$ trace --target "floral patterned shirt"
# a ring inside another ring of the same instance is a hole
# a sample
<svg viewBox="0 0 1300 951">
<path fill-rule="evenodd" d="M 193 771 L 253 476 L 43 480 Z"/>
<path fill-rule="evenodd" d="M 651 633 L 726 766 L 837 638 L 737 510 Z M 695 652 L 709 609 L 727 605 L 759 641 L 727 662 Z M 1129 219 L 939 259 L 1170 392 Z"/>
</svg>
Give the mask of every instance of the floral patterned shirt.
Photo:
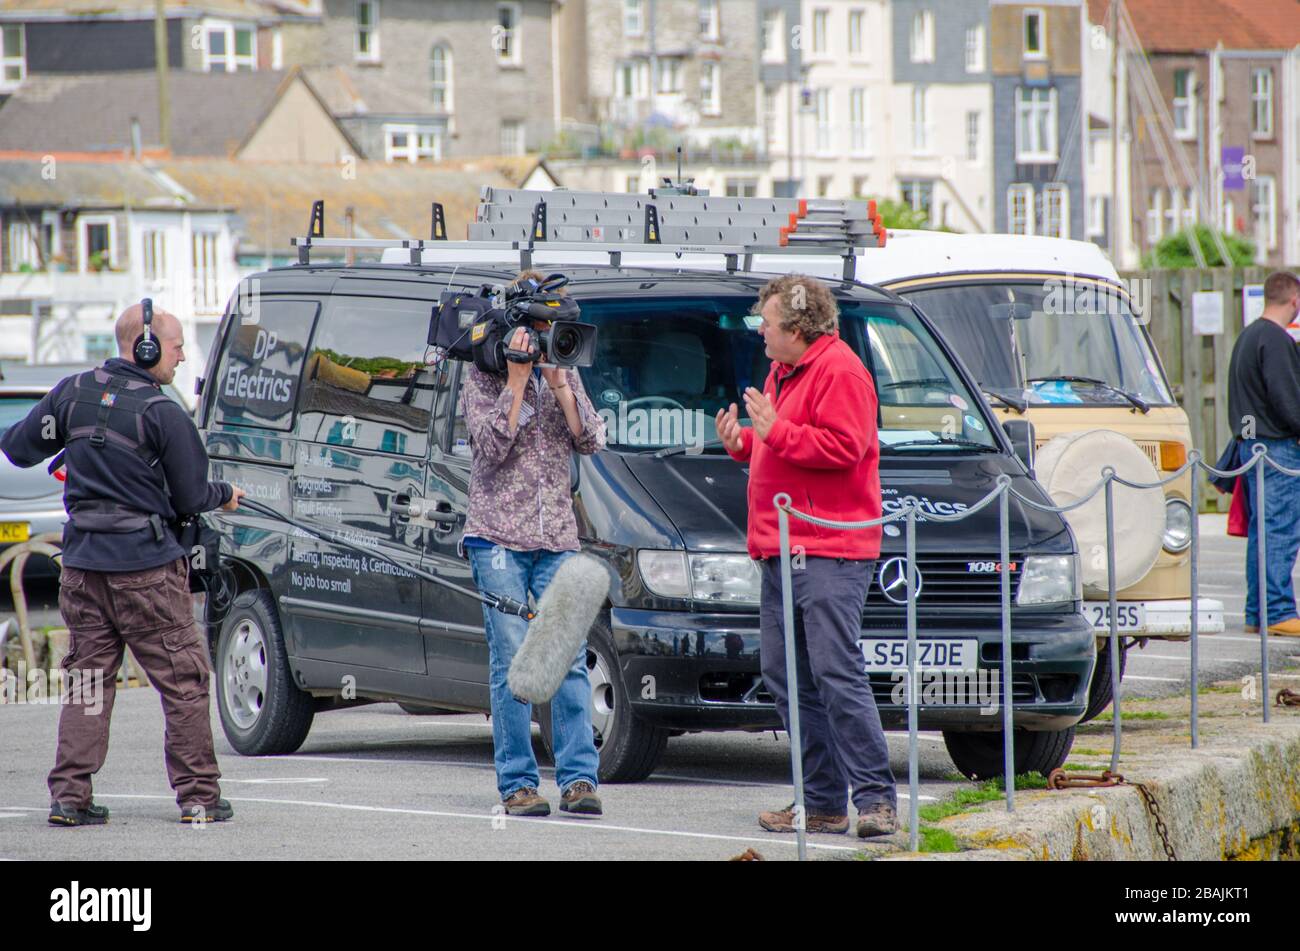
<svg viewBox="0 0 1300 951">
<path fill-rule="evenodd" d="M 465 537 L 479 537 L 513 550 L 573 551 L 579 548 L 570 484 L 570 453 L 592 454 L 605 447 L 605 423 L 592 406 L 575 369 L 564 370 L 566 378 L 576 398 L 584 431 L 574 437 L 555 395 L 537 373 L 530 375 L 514 435 L 510 434 L 509 419 L 513 398 L 504 375 L 492 375 L 472 366 L 463 385 L 462 398 L 471 447 L 471 475 Z"/>
</svg>

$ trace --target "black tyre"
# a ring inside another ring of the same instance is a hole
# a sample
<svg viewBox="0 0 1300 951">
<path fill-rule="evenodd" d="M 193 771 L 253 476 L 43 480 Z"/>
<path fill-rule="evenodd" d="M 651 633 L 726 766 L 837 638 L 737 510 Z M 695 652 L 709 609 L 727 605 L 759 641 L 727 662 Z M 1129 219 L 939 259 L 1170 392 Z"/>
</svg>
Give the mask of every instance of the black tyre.
<svg viewBox="0 0 1300 951">
<path fill-rule="evenodd" d="M 1109 645 L 1109 640 L 1098 653 L 1097 661 L 1090 687 L 1088 706 L 1080 722 L 1087 722 L 1093 719 L 1106 709 L 1113 702 L 1114 692 Z M 1120 640 L 1120 673 L 1121 681 L 1126 668 L 1128 646 Z"/>
<path fill-rule="evenodd" d="M 216 664 L 218 706 L 224 733 L 233 747 L 242 755 L 271 755 L 292 753 L 300 747 L 309 733 L 314 717 L 314 699 L 294 684 L 287 659 L 282 629 L 270 593 L 262 588 L 239 595 L 223 621 L 217 643 Z"/>
<path fill-rule="evenodd" d="M 628 783 L 643 780 L 653 772 L 665 748 L 669 733 L 643 720 L 632 711 L 626 689 L 619 672 L 616 653 L 607 618 L 601 615 L 589 632 L 587 662 L 592 691 L 592 721 L 599 761 L 599 781 L 603 783 Z M 547 754 L 554 758 L 550 705 L 538 706 L 537 713 L 541 735 Z"/>
<path fill-rule="evenodd" d="M 986 780 L 1002 777 L 1004 772 L 1003 731 L 966 733 L 946 730 L 943 734 L 948 752 L 959 772 L 973 780 Z M 1014 748 L 1016 775 L 1037 772 L 1044 776 L 1063 765 L 1073 744 L 1075 732 L 1074 727 L 1059 731 L 1040 731 L 1016 730 Z"/>
</svg>

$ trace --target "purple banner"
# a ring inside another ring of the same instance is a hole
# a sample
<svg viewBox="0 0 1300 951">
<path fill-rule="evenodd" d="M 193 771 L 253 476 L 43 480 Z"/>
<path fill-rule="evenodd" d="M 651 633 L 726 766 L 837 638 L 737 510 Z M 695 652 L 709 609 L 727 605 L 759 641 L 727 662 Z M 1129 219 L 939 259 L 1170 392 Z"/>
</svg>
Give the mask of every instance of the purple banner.
<svg viewBox="0 0 1300 951">
<path fill-rule="evenodd" d="M 1223 187 L 1225 191 L 1245 191 L 1245 182 L 1242 174 L 1245 152 L 1245 147 L 1223 147 L 1221 151 L 1221 165 L 1223 172 Z"/>
</svg>

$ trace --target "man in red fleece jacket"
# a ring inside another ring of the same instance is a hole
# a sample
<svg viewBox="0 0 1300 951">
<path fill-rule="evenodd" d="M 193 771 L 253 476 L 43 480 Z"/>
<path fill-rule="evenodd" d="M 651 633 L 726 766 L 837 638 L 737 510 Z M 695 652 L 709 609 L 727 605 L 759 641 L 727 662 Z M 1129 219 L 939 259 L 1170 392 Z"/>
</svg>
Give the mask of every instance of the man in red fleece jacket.
<svg viewBox="0 0 1300 951">
<path fill-rule="evenodd" d="M 760 617 L 762 671 L 783 722 L 789 729 L 789 696 L 785 668 L 778 523 L 772 497 L 787 492 L 795 509 L 834 521 L 861 521 L 880 517 L 882 511 L 878 467 L 877 401 L 874 384 L 858 355 L 838 336 L 838 308 L 830 289 L 814 278 L 792 273 L 769 282 L 759 293 L 760 332 L 772 365 L 762 392 L 748 387 L 743 398 L 753 427 L 741 427 L 735 403 L 717 415 L 717 430 L 733 459 L 749 463 L 747 550 L 761 562 L 762 582 Z M 897 830 L 896 793 L 883 730 L 858 645 L 862 610 L 880 550 L 880 527 L 853 531 L 832 530 L 793 517 L 790 521 L 791 548 L 803 565 L 792 572 L 796 648 L 808 832 L 846 832 L 849 826 L 845 793 L 850 789 L 858 814 L 857 832 L 860 837 L 888 834 Z M 760 814 L 759 825 L 774 833 L 795 831 L 794 807 Z"/>
</svg>

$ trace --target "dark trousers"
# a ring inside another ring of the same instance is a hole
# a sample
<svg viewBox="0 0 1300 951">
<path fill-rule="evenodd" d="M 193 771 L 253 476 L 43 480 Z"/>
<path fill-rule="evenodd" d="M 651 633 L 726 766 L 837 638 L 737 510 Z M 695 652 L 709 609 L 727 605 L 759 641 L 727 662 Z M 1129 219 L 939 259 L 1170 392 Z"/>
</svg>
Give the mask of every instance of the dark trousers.
<svg viewBox="0 0 1300 951">
<path fill-rule="evenodd" d="M 194 621 L 186 559 L 136 572 L 107 573 L 64 567 L 61 572 L 59 606 L 70 632 L 69 651 L 61 666 L 71 675 L 83 679 L 102 675 L 102 702 L 97 713 L 83 691 L 69 691 L 61 708 L 56 763 L 47 780 L 52 800 L 85 809 L 92 801 L 91 777 L 101 769 L 106 757 L 117 676 L 126 644 L 161 695 L 165 720 L 164 753 L 169 781 L 181 806 L 213 806 L 219 798 L 218 772 L 209 717 L 209 661 L 207 649 Z"/>
<path fill-rule="evenodd" d="M 896 807 L 896 792 L 886 741 L 858 643 L 863 607 L 875 562 L 808 557 L 803 567 L 792 570 L 796 659 L 801 725 L 806 808 L 809 814 L 845 815 L 848 789 L 858 810 L 883 801 Z M 789 694 L 786 673 L 779 557 L 762 562 L 761 623 L 761 663 L 764 681 L 789 732 Z"/>
</svg>

